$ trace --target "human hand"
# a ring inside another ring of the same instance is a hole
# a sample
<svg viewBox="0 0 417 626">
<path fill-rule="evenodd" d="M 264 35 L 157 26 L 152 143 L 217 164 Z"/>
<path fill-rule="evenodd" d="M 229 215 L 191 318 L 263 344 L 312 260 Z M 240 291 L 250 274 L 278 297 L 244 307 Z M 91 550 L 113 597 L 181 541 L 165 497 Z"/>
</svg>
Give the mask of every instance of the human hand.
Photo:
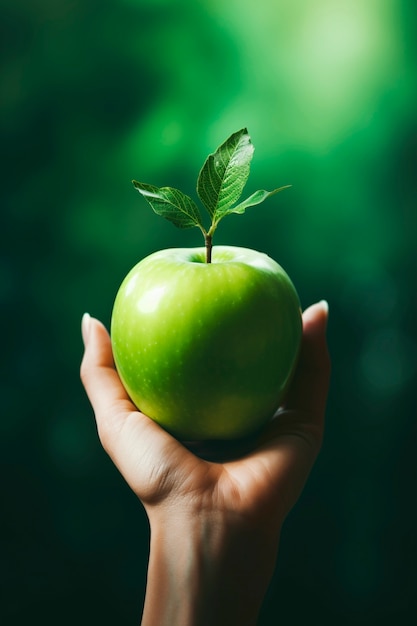
<svg viewBox="0 0 417 626">
<path fill-rule="evenodd" d="M 325 335 L 328 306 L 318 302 L 303 313 L 303 340 L 297 369 L 284 405 L 265 429 L 250 451 L 241 458 L 219 463 L 202 460 L 135 408 L 123 387 L 114 366 L 109 335 L 100 322 L 87 316 L 83 317 L 83 333 L 85 352 L 81 368 L 81 377 L 95 413 L 99 436 L 103 446 L 146 509 L 151 525 L 151 557 L 143 624 L 211 624 L 210 610 L 217 624 L 253 624 L 275 564 L 280 530 L 285 517 L 299 496 L 321 445 L 330 370 L 330 364 Z M 188 588 L 196 578 L 196 569 L 202 585 L 190 595 L 200 600 L 180 609 L 188 614 L 174 618 L 172 601 L 173 587 Z M 161 574 L 175 562 L 181 563 L 186 553 L 194 561 L 188 572 L 178 564 L 175 581 Z M 155 602 L 152 581 L 157 581 L 159 601 Z M 226 586 L 214 583 L 216 579 L 229 581 Z M 205 575 L 201 575 L 201 559 L 205 564 Z M 210 598 L 201 599 L 202 587 Z M 187 535 L 184 546 L 184 531 Z"/>
</svg>

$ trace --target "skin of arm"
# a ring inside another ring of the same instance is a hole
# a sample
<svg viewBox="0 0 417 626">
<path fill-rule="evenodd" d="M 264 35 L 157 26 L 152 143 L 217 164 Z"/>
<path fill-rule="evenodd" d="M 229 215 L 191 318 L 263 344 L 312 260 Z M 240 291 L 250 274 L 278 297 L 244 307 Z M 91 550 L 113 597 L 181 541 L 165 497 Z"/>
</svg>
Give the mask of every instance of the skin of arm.
<svg viewBox="0 0 417 626">
<path fill-rule="evenodd" d="M 82 331 L 85 348 L 81 369 L 81 378 L 94 410 L 100 442 L 143 505 L 150 521 L 151 538 L 146 595 L 141 625 L 147 626 L 254 626 L 275 566 L 281 528 L 286 516 L 300 495 L 321 446 L 330 373 L 330 360 L 326 342 L 327 304 L 322 301 L 308 308 L 303 315 L 303 340 L 297 369 L 285 402 L 251 449 L 241 458 L 223 462 L 210 462 L 197 456 L 135 408 L 126 393 L 115 370 L 109 336 L 102 323 L 86 314 L 83 318 Z"/>
</svg>

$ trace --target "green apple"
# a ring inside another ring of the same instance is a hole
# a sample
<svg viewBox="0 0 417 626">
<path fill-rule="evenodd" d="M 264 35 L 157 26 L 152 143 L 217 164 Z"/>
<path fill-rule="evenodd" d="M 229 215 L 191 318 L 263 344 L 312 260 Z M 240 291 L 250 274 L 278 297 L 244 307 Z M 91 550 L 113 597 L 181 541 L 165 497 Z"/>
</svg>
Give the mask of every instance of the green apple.
<svg viewBox="0 0 417 626">
<path fill-rule="evenodd" d="M 271 418 L 283 399 L 296 363 L 302 332 L 300 304 L 295 288 L 285 271 L 273 260 L 265 254 L 239 247 L 213 246 L 211 263 L 205 263 L 206 248 L 163 250 L 152 254 L 138 263 L 125 278 L 117 294 L 112 315 L 111 334 L 116 367 L 129 396 L 139 409 L 181 440 L 223 440 L 241 438 L 256 432 Z"/>
<path fill-rule="evenodd" d="M 254 148 L 246 129 L 242 129 L 229 137 L 204 163 L 197 180 L 197 193 L 210 218 L 210 226 L 205 228 L 198 206 L 190 197 L 171 187 L 158 187 L 134 181 L 134 185 L 156 213 L 166 218 L 179 228 L 199 227 L 204 236 L 205 248 L 162 250 L 140 261 L 125 278 L 116 297 L 111 324 L 111 336 L 116 366 L 124 386 L 137 407 L 179 439 L 196 441 L 219 440 L 228 441 L 244 438 L 259 430 L 272 416 L 282 401 L 295 367 L 302 333 L 302 324 L 299 300 L 293 284 L 282 268 L 265 254 L 239 247 L 213 246 L 213 235 L 220 221 L 229 214 L 241 214 L 286 187 L 281 187 L 271 191 L 259 190 L 237 205 L 247 179 Z"/>
</svg>

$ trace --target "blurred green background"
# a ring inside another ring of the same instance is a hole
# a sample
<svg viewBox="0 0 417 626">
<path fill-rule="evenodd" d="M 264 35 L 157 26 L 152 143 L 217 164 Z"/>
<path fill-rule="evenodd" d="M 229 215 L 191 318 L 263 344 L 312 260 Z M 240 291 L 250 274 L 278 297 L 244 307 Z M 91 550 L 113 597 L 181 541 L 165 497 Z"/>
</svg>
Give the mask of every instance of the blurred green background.
<svg viewBox="0 0 417 626">
<path fill-rule="evenodd" d="M 256 149 L 246 193 L 291 183 L 292 189 L 221 224 L 216 242 L 253 247 L 268 253 L 284 266 L 297 286 L 303 306 L 325 297 L 330 303 L 329 339 L 334 364 L 325 445 L 305 491 L 285 525 L 276 572 L 260 620 L 260 626 L 412 624 L 415 616 L 416 550 L 415 322 L 416 312 L 416 5 L 410 0 L 204 0 L 0 0 L 2 180 L 0 294 L 3 317 L 1 395 L 2 402 L 1 437 L 2 486 L 1 580 L 3 624 L 138 624 L 143 596 L 148 550 L 148 526 L 143 510 L 99 445 L 90 408 L 77 376 L 82 352 L 79 325 L 84 310 L 109 323 L 114 296 L 124 275 L 140 258 L 159 248 L 202 244 L 199 231 L 180 231 L 153 214 L 131 185 L 131 179 L 177 187 L 192 195 L 203 158 L 231 133 L 247 125 Z"/>
</svg>

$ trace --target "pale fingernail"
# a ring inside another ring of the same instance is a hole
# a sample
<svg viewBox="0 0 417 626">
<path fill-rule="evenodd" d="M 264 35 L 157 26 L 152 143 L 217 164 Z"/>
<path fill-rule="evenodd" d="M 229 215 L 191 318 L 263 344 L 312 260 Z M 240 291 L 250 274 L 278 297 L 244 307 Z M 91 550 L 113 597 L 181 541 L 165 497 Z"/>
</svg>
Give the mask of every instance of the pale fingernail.
<svg viewBox="0 0 417 626">
<path fill-rule="evenodd" d="M 318 303 L 326 314 L 328 314 L 329 310 L 329 305 L 327 301 L 328 300 L 322 299 L 324 300 L 319 301 L 319 303 Z"/>
<path fill-rule="evenodd" d="M 86 346 L 88 339 L 90 328 L 91 317 L 90 317 L 89 313 L 84 313 L 83 317 L 82 318 L 81 328 L 83 341 L 85 346 Z"/>
<path fill-rule="evenodd" d="M 324 314 L 324 317 L 323 330 L 326 334 L 327 332 L 328 321 L 329 315 L 329 305 L 327 301 L 328 300 L 323 299 L 318 303 L 322 310 Z"/>
</svg>

